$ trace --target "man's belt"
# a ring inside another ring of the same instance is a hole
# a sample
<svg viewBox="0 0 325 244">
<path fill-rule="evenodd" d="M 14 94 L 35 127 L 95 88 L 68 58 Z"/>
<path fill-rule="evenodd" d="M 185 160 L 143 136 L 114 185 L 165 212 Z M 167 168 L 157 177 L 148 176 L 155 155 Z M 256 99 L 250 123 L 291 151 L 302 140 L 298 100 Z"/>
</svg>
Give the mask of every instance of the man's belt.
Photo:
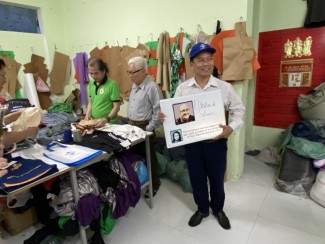
<svg viewBox="0 0 325 244">
<path fill-rule="evenodd" d="M 128 120 L 128 124 L 136 126 L 141 126 L 148 125 L 149 124 L 149 120 L 142 121 L 138 121 Z"/>
<path fill-rule="evenodd" d="M 209 139 L 208 140 L 204 140 L 201 142 L 206 143 L 213 143 L 217 142 L 217 140 Z"/>
<path fill-rule="evenodd" d="M 204 143 L 214 143 L 224 141 L 228 142 L 227 141 L 227 139 L 226 138 L 222 138 L 217 140 L 211 139 L 201 141 Z"/>
</svg>

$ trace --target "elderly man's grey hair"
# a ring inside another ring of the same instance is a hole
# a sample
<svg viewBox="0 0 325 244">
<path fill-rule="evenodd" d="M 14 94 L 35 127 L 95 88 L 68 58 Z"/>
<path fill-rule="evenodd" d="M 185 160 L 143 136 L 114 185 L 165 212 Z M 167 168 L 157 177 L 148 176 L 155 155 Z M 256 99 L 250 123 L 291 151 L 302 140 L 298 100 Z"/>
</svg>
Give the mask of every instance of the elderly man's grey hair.
<svg viewBox="0 0 325 244">
<path fill-rule="evenodd" d="M 189 109 L 187 104 L 185 103 L 183 104 L 181 104 L 179 108 L 180 108 L 180 111 L 187 109 Z"/>
<path fill-rule="evenodd" d="M 136 69 L 139 69 L 144 68 L 146 72 L 148 71 L 147 60 L 144 58 L 140 56 L 136 56 L 138 57 L 134 57 L 129 60 L 128 64 L 134 64 Z"/>
</svg>

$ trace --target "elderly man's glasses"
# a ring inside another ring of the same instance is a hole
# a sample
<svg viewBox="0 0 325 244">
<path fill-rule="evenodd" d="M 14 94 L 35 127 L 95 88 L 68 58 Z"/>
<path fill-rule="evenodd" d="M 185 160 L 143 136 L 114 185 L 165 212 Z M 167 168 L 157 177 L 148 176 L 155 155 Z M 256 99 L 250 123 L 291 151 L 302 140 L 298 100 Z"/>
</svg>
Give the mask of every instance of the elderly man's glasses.
<svg viewBox="0 0 325 244">
<path fill-rule="evenodd" d="M 190 110 L 187 108 L 185 108 L 179 111 L 183 113 L 184 112 L 186 112 Z"/>
<path fill-rule="evenodd" d="M 132 71 L 126 71 L 128 75 L 133 75 L 137 73 L 142 70 L 144 69 L 138 69 L 140 70 Z"/>
</svg>

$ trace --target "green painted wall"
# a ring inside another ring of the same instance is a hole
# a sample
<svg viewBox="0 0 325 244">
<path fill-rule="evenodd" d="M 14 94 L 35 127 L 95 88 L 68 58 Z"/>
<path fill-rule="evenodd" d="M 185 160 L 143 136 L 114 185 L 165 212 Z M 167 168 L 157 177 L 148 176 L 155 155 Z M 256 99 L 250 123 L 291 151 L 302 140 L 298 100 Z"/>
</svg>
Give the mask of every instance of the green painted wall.
<svg viewBox="0 0 325 244">
<path fill-rule="evenodd" d="M 89 52 L 96 46 L 100 48 L 106 45 L 123 45 L 136 46 L 138 41 L 143 42 L 149 41 L 152 37 L 155 41 L 161 32 L 168 31 L 172 37 L 183 28 L 185 32 L 195 35 L 199 24 L 203 31 L 209 34 L 214 33 L 217 19 L 221 21 L 223 30 L 233 29 L 235 23 L 239 21 L 240 17 L 247 21 L 247 33 L 253 37 L 255 47 L 257 51 L 258 32 L 298 27 L 302 26 L 306 10 L 306 2 L 301 0 L 230 0 L 226 1 L 220 0 L 203 0 L 199 1 L 189 0 L 182 0 L 178 1 L 170 0 L 161 1 L 155 0 L 144 0 L 140 1 L 122 0 L 15 0 L 7 2 L 33 6 L 42 11 L 44 34 L 40 35 L 20 33 L 0 32 L 0 49 L 5 50 L 11 50 L 15 52 L 17 61 L 23 64 L 29 62 L 32 52 L 45 57 L 50 68 L 56 46 L 58 51 L 70 55 L 72 60 L 77 52 Z M 255 87 L 255 80 L 240 82 L 235 82 L 234 87 L 245 103 L 246 111 L 245 126 L 239 131 L 234 133 L 229 140 L 228 169 L 228 179 L 238 179 L 242 173 L 244 150 L 260 149 L 274 144 L 278 136 L 282 130 L 262 127 L 253 126 L 253 118 Z M 124 105 L 121 112 L 125 114 L 126 106 Z M 72 74 L 70 84 L 74 83 Z M 19 75 L 22 77 L 22 70 Z"/>
</svg>

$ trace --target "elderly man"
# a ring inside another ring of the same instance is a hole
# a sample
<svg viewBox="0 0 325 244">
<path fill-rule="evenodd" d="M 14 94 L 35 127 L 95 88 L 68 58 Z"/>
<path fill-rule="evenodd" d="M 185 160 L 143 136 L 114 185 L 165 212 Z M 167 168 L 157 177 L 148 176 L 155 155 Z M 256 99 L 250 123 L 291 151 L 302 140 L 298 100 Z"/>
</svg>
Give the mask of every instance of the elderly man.
<svg viewBox="0 0 325 244">
<path fill-rule="evenodd" d="M 129 98 L 128 111 L 128 123 L 141 128 L 146 131 L 153 132 L 161 125 L 158 116 L 160 110 L 160 106 L 159 101 L 163 98 L 162 93 L 159 87 L 147 74 L 147 61 L 142 57 L 134 57 L 129 60 L 127 73 L 128 73 L 133 83 Z M 151 149 L 150 153 L 151 157 L 151 168 L 153 188 L 153 196 L 155 196 L 160 186 L 158 162 L 155 150 L 155 132 L 150 138 L 150 145 Z M 145 158 L 145 146 L 143 142 L 134 148 Z M 147 190 L 145 197 L 149 198 L 149 194 Z"/>
<path fill-rule="evenodd" d="M 187 104 L 185 103 L 180 106 L 180 119 L 179 117 L 176 121 L 177 126 L 179 124 L 187 123 L 188 122 L 195 121 L 195 117 L 194 116 L 190 114 L 190 111 Z"/>
</svg>

